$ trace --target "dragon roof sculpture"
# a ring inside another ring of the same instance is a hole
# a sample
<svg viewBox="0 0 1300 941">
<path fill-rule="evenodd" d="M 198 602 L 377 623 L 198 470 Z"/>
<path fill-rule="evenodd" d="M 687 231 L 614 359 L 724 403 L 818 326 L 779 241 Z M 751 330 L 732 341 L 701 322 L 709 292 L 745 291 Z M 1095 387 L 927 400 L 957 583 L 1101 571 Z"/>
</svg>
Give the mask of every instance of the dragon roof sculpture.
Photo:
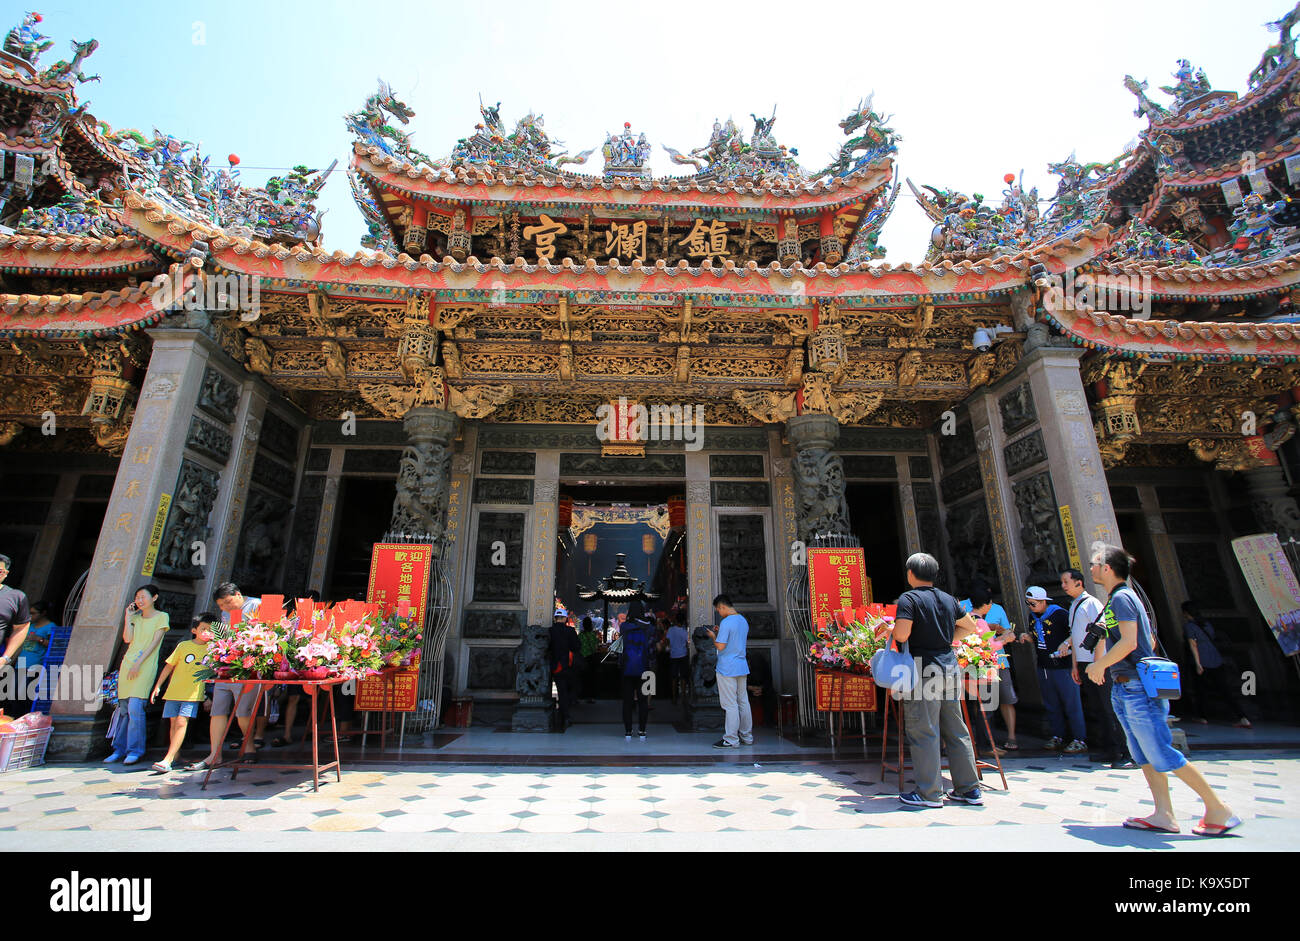
<svg viewBox="0 0 1300 941">
<path fill-rule="evenodd" d="M 754 129 L 748 144 L 733 119 L 729 118 L 724 125 L 715 119 L 709 142 L 685 154 L 664 145 L 673 163 L 696 167 L 695 179 L 708 182 L 771 181 L 793 184 L 804 183 L 810 178 L 797 162 L 798 151 L 777 143 L 772 131 L 776 119 L 775 107 L 770 118 L 762 118 L 753 113 Z"/>
</svg>

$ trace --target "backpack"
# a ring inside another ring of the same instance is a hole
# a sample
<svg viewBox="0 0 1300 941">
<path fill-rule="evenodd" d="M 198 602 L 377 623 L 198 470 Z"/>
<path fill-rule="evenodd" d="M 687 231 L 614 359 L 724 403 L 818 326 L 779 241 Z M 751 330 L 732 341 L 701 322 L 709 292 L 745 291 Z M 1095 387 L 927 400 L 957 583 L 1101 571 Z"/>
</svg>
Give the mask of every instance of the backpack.
<svg viewBox="0 0 1300 941">
<path fill-rule="evenodd" d="M 650 627 L 647 623 L 627 621 L 620 636 L 623 641 L 621 661 L 623 676 L 642 676 L 649 668 Z"/>
</svg>

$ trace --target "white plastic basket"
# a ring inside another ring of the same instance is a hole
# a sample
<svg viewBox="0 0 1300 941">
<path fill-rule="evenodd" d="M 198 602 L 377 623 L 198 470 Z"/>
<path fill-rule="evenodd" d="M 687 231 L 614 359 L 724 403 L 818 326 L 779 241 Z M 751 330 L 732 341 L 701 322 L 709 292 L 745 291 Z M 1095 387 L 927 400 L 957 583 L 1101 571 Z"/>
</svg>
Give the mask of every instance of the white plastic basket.
<svg viewBox="0 0 1300 941">
<path fill-rule="evenodd" d="M 52 731 L 52 727 L 29 731 L 0 734 L 0 773 L 21 770 L 44 764 L 45 754 Z"/>
</svg>

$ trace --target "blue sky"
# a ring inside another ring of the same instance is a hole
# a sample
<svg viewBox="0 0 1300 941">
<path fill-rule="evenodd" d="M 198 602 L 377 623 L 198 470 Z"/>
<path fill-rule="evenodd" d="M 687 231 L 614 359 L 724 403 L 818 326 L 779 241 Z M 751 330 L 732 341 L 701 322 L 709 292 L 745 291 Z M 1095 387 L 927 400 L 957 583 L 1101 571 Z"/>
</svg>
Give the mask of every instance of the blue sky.
<svg viewBox="0 0 1300 941">
<path fill-rule="evenodd" d="M 81 88 L 93 114 L 117 128 L 160 129 L 201 144 L 216 166 L 237 153 L 246 185 L 301 162 L 321 169 L 336 157 L 341 162 L 322 199 L 326 248 L 352 251 L 365 231 L 342 172 L 351 150 L 341 115 L 358 108 L 382 76 L 413 109 L 414 146 L 441 157 L 478 121 L 478 96 L 497 102 L 508 127 L 531 108 L 545 115 L 546 130 L 576 151 L 596 147 L 627 120 L 654 143 L 656 171 L 675 172 L 660 145 L 686 150 L 705 143 L 714 118 L 733 116 L 749 135 L 751 112 L 767 115 L 777 105 L 777 140 L 797 149 L 806 168 L 822 167 L 844 139 L 836 123 L 871 91 L 903 138 L 897 163 L 911 180 L 996 196 L 1007 172 L 1020 172 L 1047 197 L 1056 189 L 1044 167 L 1076 150 L 1081 160 L 1109 160 L 1134 139 L 1145 123 L 1132 116 L 1136 101 L 1121 85 L 1125 72 L 1149 81 L 1156 101 L 1181 56 L 1204 68 L 1215 88 L 1244 92 L 1248 75 L 1274 37 L 1263 26 L 1289 10 L 1286 0 L 1152 2 L 907 4 L 788 2 L 498 2 L 488 5 L 277 0 L 210 2 L 64 2 L 39 5 L 42 32 L 56 40 L 41 65 L 66 57 L 70 39 L 98 38 L 101 47 L 82 69 L 104 79 Z M 905 190 L 882 239 L 892 263 L 922 259 L 931 225 Z M 17 22 L 24 7 L 6 2 L 3 28 Z M 599 173 L 599 151 L 583 169 Z"/>
</svg>

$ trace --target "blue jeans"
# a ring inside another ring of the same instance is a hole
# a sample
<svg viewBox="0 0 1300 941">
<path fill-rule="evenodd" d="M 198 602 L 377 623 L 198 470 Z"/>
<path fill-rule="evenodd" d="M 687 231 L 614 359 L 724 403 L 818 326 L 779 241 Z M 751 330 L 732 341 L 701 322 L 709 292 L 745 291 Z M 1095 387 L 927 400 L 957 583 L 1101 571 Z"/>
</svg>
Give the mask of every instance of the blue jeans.
<svg viewBox="0 0 1300 941">
<path fill-rule="evenodd" d="M 1066 741 L 1075 740 L 1086 741 L 1087 735 L 1079 687 L 1075 684 L 1069 669 L 1039 669 L 1039 677 L 1045 707 L 1053 736 Z M 1067 719 L 1069 731 L 1067 736 Z"/>
<path fill-rule="evenodd" d="M 142 756 L 146 750 L 146 722 L 145 713 L 146 699 L 133 697 L 125 700 L 127 719 L 119 724 L 113 740 L 113 749 L 115 753 L 131 756 Z"/>
<path fill-rule="evenodd" d="M 1150 764 L 1156 772 L 1165 773 L 1175 771 L 1188 763 L 1186 758 L 1172 746 L 1172 736 L 1167 720 L 1170 711 L 1168 700 L 1148 697 L 1139 680 L 1134 678 L 1125 683 L 1114 682 L 1111 699 L 1116 717 L 1126 736 L 1128 747 L 1134 762 L 1141 766 Z"/>
</svg>

